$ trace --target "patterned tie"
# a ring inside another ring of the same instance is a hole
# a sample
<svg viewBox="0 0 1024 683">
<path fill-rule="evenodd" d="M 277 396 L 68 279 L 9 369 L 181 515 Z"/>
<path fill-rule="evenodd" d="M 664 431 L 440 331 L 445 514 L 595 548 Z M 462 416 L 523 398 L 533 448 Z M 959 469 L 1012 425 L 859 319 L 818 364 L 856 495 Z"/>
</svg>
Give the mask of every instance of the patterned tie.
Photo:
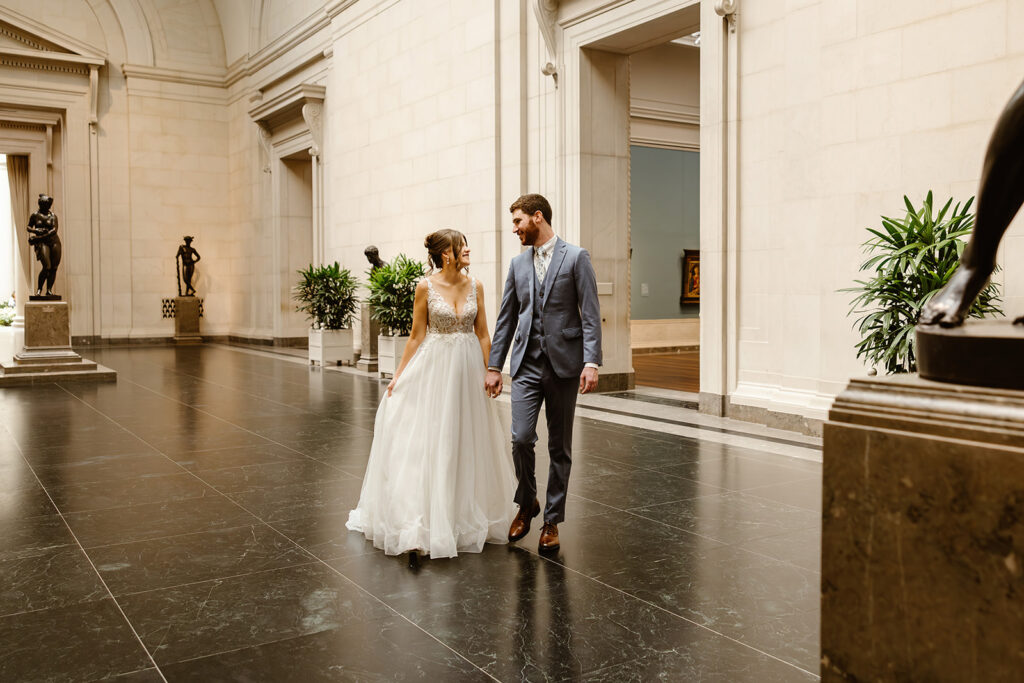
<svg viewBox="0 0 1024 683">
<path fill-rule="evenodd" d="M 548 265 L 548 260 L 547 258 L 550 252 L 547 250 L 538 250 L 536 252 L 535 265 L 538 281 L 542 285 L 543 285 Z"/>
</svg>

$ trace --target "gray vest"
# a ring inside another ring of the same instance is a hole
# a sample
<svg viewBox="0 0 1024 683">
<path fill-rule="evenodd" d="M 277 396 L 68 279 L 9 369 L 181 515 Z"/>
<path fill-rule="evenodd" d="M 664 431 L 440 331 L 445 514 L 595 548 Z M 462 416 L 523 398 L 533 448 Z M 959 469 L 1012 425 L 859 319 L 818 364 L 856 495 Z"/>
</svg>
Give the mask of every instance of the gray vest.
<svg viewBox="0 0 1024 683">
<path fill-rule="evenodd" d="M 534 280 L 533 312 L 529 338 L 526 352 L 526 356 L 533 359 L 539 358 L 542 354 L 546 354 L 546 342 L 544 334 L 542 312 L 544 300 L 544 289 L 537 277 L 535 268 L 533 268 Z"/>
</svg>

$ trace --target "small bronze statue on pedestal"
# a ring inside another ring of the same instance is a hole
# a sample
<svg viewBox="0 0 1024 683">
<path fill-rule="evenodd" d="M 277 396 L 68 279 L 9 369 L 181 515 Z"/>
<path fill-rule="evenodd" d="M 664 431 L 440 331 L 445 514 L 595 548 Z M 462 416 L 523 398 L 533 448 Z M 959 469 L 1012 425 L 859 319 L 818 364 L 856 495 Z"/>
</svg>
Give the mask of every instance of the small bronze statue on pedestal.
<svg viewBox="0 0 1024 683">
<path fill-rule="evenodd" d="M 194 275 L 195 268 L 195 264 L 201 260 L 199 253 L 191 246 L 193 236 L 184 236 L 184 244 L 179 246 L 176 256 L 176 264 L 178 272 L 178 292 L 179 296 L 195 296 L 196 291 L 192 285 L 192 279 Z M 184 279 L 185 287 L 184 294 L 182 291 L 182 279 Z"/>
<path fill-rule="evenodd" d="M 30 234 L 28 241 L 34 248 L 35 254 L 41 265 L 35 295 L 29 298 L 60 299 L 52 291 L 62 254 L 62 246 L 58 233 L 58 217 L 51 210 L 53 198 L 45 194 L 38 194 L 38 211 L 33 213 L 29 218 L 27 230 Z"/>
</svg>

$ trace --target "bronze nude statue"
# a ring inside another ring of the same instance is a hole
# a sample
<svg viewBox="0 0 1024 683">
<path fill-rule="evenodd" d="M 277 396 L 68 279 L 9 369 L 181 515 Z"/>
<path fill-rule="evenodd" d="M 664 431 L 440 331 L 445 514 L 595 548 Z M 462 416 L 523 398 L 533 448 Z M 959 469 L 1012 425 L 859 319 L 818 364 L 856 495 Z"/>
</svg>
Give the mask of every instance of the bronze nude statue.
<svg viewBox="0 0 1024 683">
<path fill-rule="evenodd" d="M 34 212 L 29 218 L 27 230 L 30 234 L 28 241 L 34 248 L 35 254 L 41 265 L 41 270 L 38 277 L 36 296 L 43 296 L 45 287 L 45 296 L 50 297 L 54 296 L 52 291 L 62 254 L 62 246 L 58 233 L 58 218 L 51 210 L 53 198 L 45 194 L 38 194 L 38 211 Z"/>
<path fill-rule="evenodd" d="M 998 119 L 985 155 L 978 197 L 976 222 L 969 242 L 961 258 L 960 264 L 947 285 L 924 306 L 920 318 L 920 324 L 957 327 L 963 324 L 966 314 L 994 270 L 998 247 L 1002 237 L 1024 200 L 1024 83 L 1022 83 L 1010 99 Z M 1023 317 L 1016 320 L 1015 324 L 1024 323 Z"/>
<path fill-rule="evenodd" d="M 178 292 L 179 296 L 194 296 L 196 291 L 192 285 L 192 279 L 194 275 L 195 268 L 195 264 L 201 260 L 199 253 L 191 246 L 193 236 L 184 236 L 184 244 L 179 246 L 176 256 L 176 264 L 179 268 L 178 275 Z M 184 279 L 185 287 L 184 293 L 182 293 L 182 279 Z"/>
</svg>

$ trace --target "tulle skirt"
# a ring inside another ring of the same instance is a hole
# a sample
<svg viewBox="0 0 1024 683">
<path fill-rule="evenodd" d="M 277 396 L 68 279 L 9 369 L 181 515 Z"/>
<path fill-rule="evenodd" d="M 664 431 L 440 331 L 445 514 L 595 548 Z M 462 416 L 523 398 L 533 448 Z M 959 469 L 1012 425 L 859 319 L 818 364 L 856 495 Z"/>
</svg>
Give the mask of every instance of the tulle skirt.
<svg viewBox="0 0 1024 683">
<path fill-rule="evenodd" d="M 514 508 L 513 499 L 516 483 L 511 457 L 495 403 L 484 394 L 484 369 L 479 340 L 471 333 L 441 334 L 429 333 L 400 377 L 391 397 L 383 397 L 376 415 L 374 437 L 358 505 L 350 512 L 347 527 L 364 535 L 389 556 L 416 549 L 435 558 L 456 556 L 458 552 L 480 552 L 486 542 L 505 543 Z"/>
</svg>

